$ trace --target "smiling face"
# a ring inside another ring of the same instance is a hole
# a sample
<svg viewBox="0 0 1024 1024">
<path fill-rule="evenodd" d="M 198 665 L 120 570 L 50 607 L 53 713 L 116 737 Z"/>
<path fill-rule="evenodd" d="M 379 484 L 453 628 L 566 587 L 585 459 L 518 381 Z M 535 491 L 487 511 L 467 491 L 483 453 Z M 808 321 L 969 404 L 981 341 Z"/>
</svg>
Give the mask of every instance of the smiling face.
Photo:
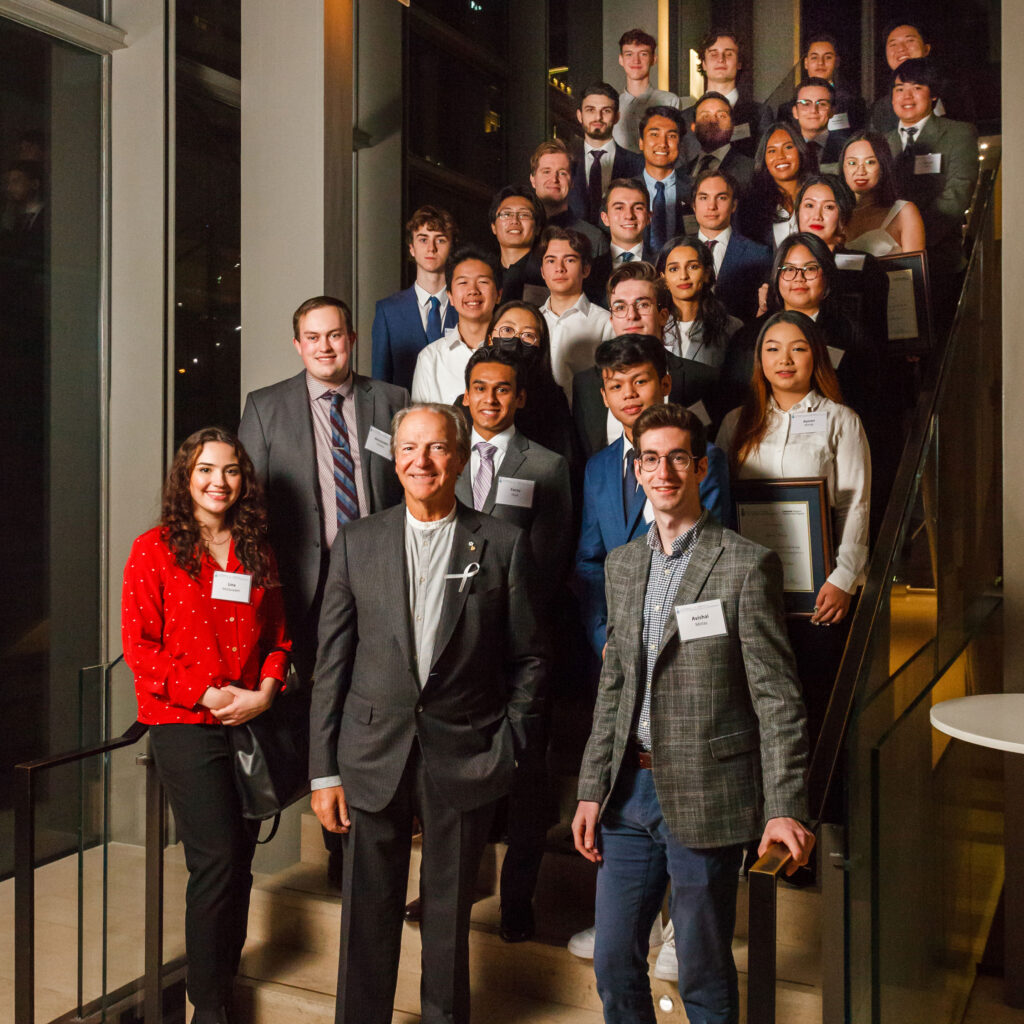
<svg viewBox="0 0 1024 1024">
<path fill-rule="evenodd" d="M 571 167 L 568 155 L 559 153 L 548 153 L 539 158 L 536 171 L 530 177 L 530 183 L 541 202 L 557 204 L 566 200 L 571 184 Z"/>
<path fill-rule="evenodd" d="M 823 86 L 812 86 L 802 87 L 792 108 L 792 115 L 799 125 L 805 138 L 809 138 L 825 129 L 832 114 L 832 104 L 830 91 Z"/>
<path fill-rule="evenodd" d="M 681 131 L 673 119 L 660 115 L 653 115 L 648 121 L 639 142 L 648 170 L 656 169 L 665 173 L 674 167 L 678 158 Z"/>
<path fill-rule="evenodd" d="M 491 228 L 502 248 L 522 249 L 527 248 L 532 244 L 536 225 L 533 205 L 525 197 L 511 196 L 501 202 Z"/>
<path fill-rule="evenodd" d="M 731 138 L 733 126 L 731 108 L 726 101 L 712 98 L 699 104 L 692 129 L 704 152 L 711 152 L 727 144 Z"/>
<path fill-rule="evenodd" d="M 825 277 L 817 260 L 805 245 L 794 245 L 787 253 L 784 264 L 780 268 L 778 280 L 779 291 L 786 309 L 801 311 L 810 315 L 819 309 L 825 293 Z M 792 272 L 792 280 L 786 279 Z M 806 275 L 810 275 L 812 279 L 808 280 Z"/>
<path fill-rule="evenodd" d="M 816 41 L 811 43 L 804 61 L 804 66 L 808 77 L 817 77 L 832 81 L 839 64 L 839 59 L 832 44 L 826 41 Z"/>
<path fill-rule="evenodd" d="M 843 173 L 847 185 L 856 195 L 872 192 L 879 184 L 881 172 L 879 161 L 870 143 L 865 140 L 861 140 L 846 147 L 843 163 Z"/>
<path fill-rule="evenodd" d="M 476 259 L 466 259 L 456 265 L 453 271 L 449 297 L 460 319 L 472 324 L 489 322 L 497 301 L 498 293 L 492 270 L 488 264 Z"/>
<path fill-rule="evenodd" d="M 895 114 L 903 125 L 913 125 L 932 113 L 933 99 L 929 86 L 912 83 L 904 83 L 898 80 L 893 86 L 892 95 L 892 103 Z"/>
<path fill-rule="evenodd" d="M 762 372 L 774 395 L 783 394 L 798 400 L 810 391 L 815 367 L 811 347 L 798 326 L 787 323 L 777 323 L 768 331 L 762 341 L 761 356 Z"/>
<path fill-rule="evenodd" d="M 677 246 L 669 254 L 666 260 L 663 276 L 676 303 L 691 302 L 698 298 L 706 276 L 706 272 L 695 249 L 689 246 Z"/>
<path fill-rule="evenodd" d="M 839 207 L 832 189 L 822 183 L 807 187 L 798 209 L 798 220 L 799 230 L 811 232 L 819 236 L 830 246 L 834 245 L 840 232 Z"/>
<path fill-rule="evenodd" d="M 765 165 L 772 178 L 778 183 L 795 180 L 800 172 L 800 156 L 796 145 L 787 131 L 778 128 L 768 139 L 765 152 Z"/>
<path fill-rule="evenodd" d="M 458 450 L 455 429 L 449 418 L 425 408 L 411 411 L 402 419 L 394 439 L 395 470 L 406 494 L 407 503 L 415 516 L 417 510 L 429 513 L 447 513 L 455 503 L 455 485 L 465 463 Z"/>
<path fill-rule="evenodd" d="M 572 247 L 568 241 L 561 239 L 552 239 L 548 244 L 543 256 L 541 270 L 544 281 L 552 295 L 568 297 L 582 294 L 583 280 L 590 268 L 585 268 L 581 257 Z"/>
<path fill-rule="evenodd" d="M 237 453 L 234 447 L 224 442 L 210 441 L 204 444 L 197 457 L 189 479 L 189 488 L 195 519 L 205 525 L 217 527 L 222 523 L 225 513 L 239 499 L 242 488 L 242 474 Z"/>
<path fill-rule="evenodd" d="M 640 454 L 659 457 L 655 469 L 645 470 L 635 463 L 637 476 L 654 510 L 671 515 L 683 515 L 694 520 L 700 515 L 700 498 L 699 487 L 707 472 L 707 457 L 693 461 L 690 432 L 676 427 L 659 427 L 643 431 L 640 440 Z M 684 452 L 691 456 L 690 465 L 684 469 L 674 467 L 667 456 L 675 452 Z"/>
<path fill-rule="evenodd" d="M 292 340 L 308 373 L 315 379 L 325 385 L 336 386 L 345 382 L 351 373 L 350 358 L 352 344 L 355 340 L 355 333 L 350 331 L 343 311 L 335 306 L 325 306 L 311 310 L 302 316 L 299 323 L 299 337 Z"/>
<path fill-rule="evenodd" d="M 643 410 L 662 401 L 671 389 L 671 377 L 667 375 L 660 379 L 652 363 L 645 363 L 620 370 L 602 370 L 602 396 L 605 404 L 616 420 L 622 424 L 628 437 L 631 437 L 632 426 Z"/>
<path fill-rule="evenodd" d="M 706 49 L 702 56 L 702 62 L 707 78 L 709 91 L 729 92 L 742 66 L 739 61 L 737 41 L 729 36 L 720 36 Z M 718 88 L 724 84 L 725 88 Z"/>
<path fill-rule="evenodd" d="M 578 121 L 583 128 L 586 136 L 591 142 L 603 143 L 611 137 L 613 128 L 620 118 L 615 102 L 609 97 L 598 93 L 585 96 L 576 115 Z"/>
<path fill-rule="evenodd" d="M 620 187 L 611 190 L 607 197 L 607 210 L 601 213 L 602 222 L 609 228 L 611 241 L 621 248 L 630 249 L 639 243 L 650 220 L 650 216 L 645 195 L 633 189 Z"/>
<path fill-rule="evenodd" d="M 651 47 L 643 44 L 633 43 L 627 43 L 620 49 L 619 64 L 623 69 L 628 80 L 636 82 L 642 82 L 650 77 L 650 71 L 657 59 L 655 54 Z"/>
<path fill-rule="evenodd" d="M 890 69 L 894 70 L 907 59 L 927 56 L 930 52 L 931 48 L 930 44 L 925 44 L 917 29 L 909 25 L 901 25 L 893 29 L 887 38 L 885 47 L 886 57 Z"/>
<path fill-rule="evenodd" d="M 728 227 L 737 206 L 729 184 L 724 178 L 712 176 L 707 178 L 699 185 L 694 200 L 694 211 L 699 226 L 707 232 L 719 232 Z"/>
<path fill-rule="evenodd" d="M 513 425 L 516 411 L 524 406 L 527 392 L 517 390 L 517 373 L 512 367 L 496 362 L 480 362 L 472 369 L 469 385 L 464 395 L 464 401 L 470 413 L 475 429 L 480 436 L 487 440 Z"/>
</svg>

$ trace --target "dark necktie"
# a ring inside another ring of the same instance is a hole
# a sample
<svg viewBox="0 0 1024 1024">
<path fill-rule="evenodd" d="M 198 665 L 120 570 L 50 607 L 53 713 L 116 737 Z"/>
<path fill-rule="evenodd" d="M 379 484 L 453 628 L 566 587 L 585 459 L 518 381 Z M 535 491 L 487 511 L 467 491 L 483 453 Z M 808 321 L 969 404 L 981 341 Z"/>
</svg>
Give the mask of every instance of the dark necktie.
<svg viewBox="0 0 1024 1024">
<path fill-rule="evenodd" d="M 715 159 L 715 157 L 711 154 L 704 154 L 698 160 L 695 170 L 694 177 L 698 176 L 705 171 L 710 169 Z"/>
<path fill-rule="evenodd" d="M 633 497 L 636 491 L 637 483 L 633 465 L 636 451 L 631 446 L 626 449 L 622 486 L 623 496 L 623 510 L 624 518 L 628 525 L 630 515 L 630 508 Z"/>
<path fill-rule="evenodd" d="M 427 315 L 426 333 L 428 344 L 441 337 L 443 332 L 440 314 L 440 300 L 435 296 L 429 296 L 429 302 L 430 308 Z"/>
<path fill-rule="evenodd" d="M 604 150 L 592 150 L 592 162 L 588 179 L 589 220 L 597 224 L 601 210 L 602 192 L 602 182 L 601 161 L 604 154 Z"/>
<path fill-rule="evenodd" d="M 919 129 L 916 125 L 903 129 L 903 131 L 905 138 L 904 153 L 913 153 L 914 147 L 914 141 Z"/>
<path fill-rule="evenodd" d="M 349 433 L 342 414 L 343 396 L 336 391 L 332 397 L 330 418 L 332 437 L 333 470 L 337 507 L 337 521 L 339 527 L 360 517 L 354 474 L 354 464 L 349 441 Z"/>
<path fill-rule="evenodd" d="M 909 188 L 913 180 L 913 168 L 915 153 L 915 138 L 919 130 L 916 125 L 900 130 L 905 140 L 904 148 L 896 161 L 896 173 L 897 183 L 901 193 Z"/>
<path fill-rule="evenodd" d="M 655 183 L 655 195 L 652 206 L 651 233 L 651 247 L 655 254 L 659 252 L 667 240 L 667 207 L 665 193 L 665 185 L 661 180 Z"/>
<path fill-rule="evenodd" d="M 621 254 L 620 258 L 621 262 L 629 262 L 634 261 L 635 257 L 634 253 L 630 251 L 626 251 Z"/>
</svg>

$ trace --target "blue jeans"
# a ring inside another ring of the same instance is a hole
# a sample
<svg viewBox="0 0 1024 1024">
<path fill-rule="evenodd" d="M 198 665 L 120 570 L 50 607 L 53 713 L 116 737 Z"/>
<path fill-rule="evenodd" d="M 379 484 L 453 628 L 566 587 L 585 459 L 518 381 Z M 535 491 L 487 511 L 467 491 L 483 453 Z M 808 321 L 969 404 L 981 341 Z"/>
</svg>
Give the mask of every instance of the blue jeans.
<svg viewBox="0 0 1024 1024">
<path fill-rule="evenodd" d="M 671 881 L 670 914 L 675 929 L 679 991 L 691 1024 L 737 1024 L 739 1017 L 737 977 L 731 950 L 735 921 L 736 895 L 743 845 L 700 849 L 684 847 L 670 833 L 664 822 L 651 771 L 624 767 L 600 824 L 599 843 L 603 858 L 597 876 L 596 911 L 595 971 L 606 1024 L 656 1024 L 648 971 L 649 933 L 661 906 L 667 882 Z"/>
</svg>

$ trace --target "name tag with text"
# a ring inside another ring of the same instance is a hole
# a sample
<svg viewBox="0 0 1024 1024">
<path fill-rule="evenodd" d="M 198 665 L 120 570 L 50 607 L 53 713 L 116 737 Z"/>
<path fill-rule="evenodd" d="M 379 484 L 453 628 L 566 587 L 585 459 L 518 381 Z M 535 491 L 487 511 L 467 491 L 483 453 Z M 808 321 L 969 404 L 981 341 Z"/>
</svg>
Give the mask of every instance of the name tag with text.
<svg viewBox="0 0 1024 1024">
<path fill-rule="evenodd" d="M 680 639 L 685 642 L 703 638 L 726 635 L 727 631 L 721 599 L 685 605 L 677 605 L 675 610 Z"/>
<path fill-rule="evenodd" d="M 914 175 L 924 174 L 941 173 L 941 153 L 928 153 L 926 154 L 916 154 L 914 160 Z"/>
<path fill-rule="evenodd" d="M 211 591 L 211 598 L 249 604 L 251 595 L 252 578 L 250 574 L 221 571 L 215 571 Z"/>
<path fill-rule="evenodd" d="M 848 129 L 850 125 L 849 117 L 847 112 L 841 112 L 833 115 L 830 119 L 827 126 L 829 131 Z"/>
<path fill-rule="evenodd" d="M 524 508 L 532 508 L 535 485 L 536 481 L 498 476 L 498 482 L 495 503 Z"/>
<path fill-rule="evenodd" d="M 377 454 L 389 460 L 393 461 L 393 457 L 391 451 L 391 435 L 381 430 L 375 426 L 370 426 L 365 446 L 366 450 Z"/>
<path fill-rule="evenodd" d="M 790 435 L 813 434 L 823 432 L 828 428 L 828 416 L 827 411 L 814 411 L 816 412 L 791 413 Z"/>
</svg>

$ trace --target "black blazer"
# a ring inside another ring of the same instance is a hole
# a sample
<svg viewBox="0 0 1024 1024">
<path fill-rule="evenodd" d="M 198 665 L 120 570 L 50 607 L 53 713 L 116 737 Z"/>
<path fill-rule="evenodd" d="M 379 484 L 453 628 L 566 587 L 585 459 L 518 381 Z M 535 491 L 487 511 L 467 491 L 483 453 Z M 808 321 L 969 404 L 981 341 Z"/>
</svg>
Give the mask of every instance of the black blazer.
<svg viewBox="0 0 1024 1024">
<path fill-rule="evenodd" d="M 753 160 L 731 144 L 729 149 L 716 170 L 727 172 L 738 182 L 740 193 L 736 198 L 742 201 L 742 195 L 748 188 L 752 179 L 754 170 Z M 691 177 L 695 182 L 698 172 L 698 168 L 702 154 L 691 161 L 688 168 Z"/>
<path fill-rule="evenodd" d="M 716 297 L 725 305 L 730 314 L 742 320 L 748 320 L 755 315 L 758 307 L 758 290 L 769 276 L 771 264 L 771 253 L 768 247 L 753 241 L 741 234 L 734 223 L 729 242 L 714 289 Z"/>
<path fill-rule="evenodd" d="M 600 205 L 595 211 L 590 208 L 588 179 L 589 167 L 586 157 L 586 149 L 581 145 L 573 155 L 573 168 L 569 199 L 570 209 L 575 217 L 585 220 L 597 227 L 603 229 L 603 225 L 600 218 Z M 644 168 L 644 159 L 642 155 L 616 145 L 610 180 L 641 176 Z"/>
<path fill-rule="evenodd" d="M 733 107 L 732 116 L 734 135 L 738 127 L 745 124 L 749 126 L 750 136 L 745 139 L 735 140 L 732 144 L 742 153 L 751 159 L 754 157 L 760 136 L 772 123 L 772 110 L 768 105 L 749 99 L 745 99 L 741 97 Z M 687 127 L 695 122 L 696 105 L 684 109 L 683 114 Z"/>
</svg>

